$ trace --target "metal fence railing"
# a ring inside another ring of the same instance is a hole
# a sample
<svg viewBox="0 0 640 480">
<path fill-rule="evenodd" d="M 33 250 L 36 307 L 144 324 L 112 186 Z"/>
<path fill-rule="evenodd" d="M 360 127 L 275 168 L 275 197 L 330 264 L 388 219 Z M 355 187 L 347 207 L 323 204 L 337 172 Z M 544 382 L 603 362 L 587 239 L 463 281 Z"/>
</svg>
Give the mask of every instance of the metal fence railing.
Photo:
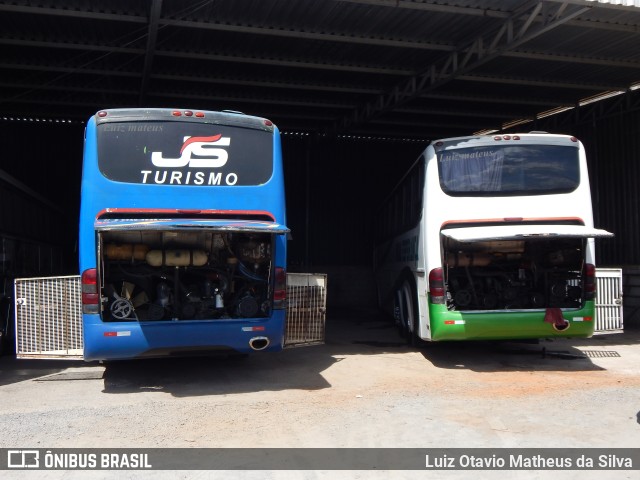
<svg viewBox="0 0 640 480">
<path fill-rule="evenodd" d="M 325 333 L 326 307 L 326 296 L 327 274 L 288 273 L 287 278 L 287 326 L 285 338 L 285 346 L 289 347 L 320 344 L 324 343 Z"/>
<path fill-rule="evenodd" d="M 609 333 L 618 332 L 623 330 L 623 278 L 622 269 L 614 268 L 596 268 L 597 291 L 596 300 L 596 318 L 595 333 Z"/>
<path fill-rule="evenodd" d="M 16 358 L 62 358 L 77 359 L 83 357 L 81 289 L 80 276 L 68 276 L 64 277 L 48 277 L 21 279 L 16 279 L 14 283 L 16 350 Z"/>
</svg>

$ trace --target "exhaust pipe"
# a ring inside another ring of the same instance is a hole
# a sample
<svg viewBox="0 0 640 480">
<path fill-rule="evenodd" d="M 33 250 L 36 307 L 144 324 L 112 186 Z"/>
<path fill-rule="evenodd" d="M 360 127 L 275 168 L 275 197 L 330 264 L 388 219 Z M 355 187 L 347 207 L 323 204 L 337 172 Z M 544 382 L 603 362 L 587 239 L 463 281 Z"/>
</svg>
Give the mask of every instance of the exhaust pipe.
<svg viewBox="0 0 640 480">
<path fill-rule="evenodd" d="M 267 337 L 262 336 L 258 337 L 255 337 L 249 340 L 249 347 L 255 351 L 260 351 L 265 349 L 269 346 L 270 342 L 269 338 Z"/>
<path fill-rule="evenodd" d="M 545 314 L 544 321 L 552 324 L 553 329 L 559 332 L 565 331 L 570 327 L 570 323 L 563 316 L 561 308 L 547 308 Z"/>
</svg>

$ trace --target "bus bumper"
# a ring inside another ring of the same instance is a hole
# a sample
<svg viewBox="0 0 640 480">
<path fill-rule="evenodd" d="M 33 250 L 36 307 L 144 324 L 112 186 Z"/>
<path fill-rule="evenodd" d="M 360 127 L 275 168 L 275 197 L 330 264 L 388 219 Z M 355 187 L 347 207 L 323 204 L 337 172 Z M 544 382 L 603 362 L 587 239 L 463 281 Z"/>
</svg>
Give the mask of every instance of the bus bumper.
<svg viewBox="0 0 640 480">
<path fill-rule="evenodd" d="M 443 305 L 429 304 L 431 336 L 431 341 L 448 340 L 495 340 L 549 338 L 555 337 L 574 338 L 584 338 L 593 336 L 595 321 L 595 301 L 587 301 L 583 309 L 575 310 L 562 310 L 562 316 L 568 323 L 568 327 L 563 330 L 556 329 L 553 324 L 545 321 L 545 310 L 489 311 L 476 311 L 472 312 L 456 311 L 450 311 Z"/>
<path fill-rule="evenodd" d="M 280 351 L 283 347 L 283 337 L 285 317 L 285 310 L 274 310 L 271 318 L 247 319 L 225 319 L 184 321 L 122 322 L 102 322 L 98 314 L 83 314 L 84 361 L 109 360 L 187 355 L 202 355 L 220 353 L 251 353 L 255 351 Z"/>
</svg>

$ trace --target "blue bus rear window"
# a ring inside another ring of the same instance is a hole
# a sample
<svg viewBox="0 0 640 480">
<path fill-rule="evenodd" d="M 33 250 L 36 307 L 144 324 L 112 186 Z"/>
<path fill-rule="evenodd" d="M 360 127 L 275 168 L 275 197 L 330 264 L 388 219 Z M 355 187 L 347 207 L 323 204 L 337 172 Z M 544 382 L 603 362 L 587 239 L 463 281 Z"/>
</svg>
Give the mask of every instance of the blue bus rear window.
<svg viewBox="0 0 640 480">
<path fill-rule="evenodd" d="M 438 154 L 438 163 L 441 187 L 445 193 L 452 195 L 525 195 L 551 193 L 567 193 L 576 189 L 580 181 L 578 148 L 553 145 L 534 145 L 500 146 L 495 145 L 444 150 Z"/>
<path fill-rule="evenodd" d="M 98 167 L 106 178 L 118 182 L 163 185 L 216 186 L 243 186 L 264 184 L 271 178 L 273 170 L 273 132 L 212 124 L 172 121 L 156 122 L 111 122 L 98 125 Z"/>
</svg>

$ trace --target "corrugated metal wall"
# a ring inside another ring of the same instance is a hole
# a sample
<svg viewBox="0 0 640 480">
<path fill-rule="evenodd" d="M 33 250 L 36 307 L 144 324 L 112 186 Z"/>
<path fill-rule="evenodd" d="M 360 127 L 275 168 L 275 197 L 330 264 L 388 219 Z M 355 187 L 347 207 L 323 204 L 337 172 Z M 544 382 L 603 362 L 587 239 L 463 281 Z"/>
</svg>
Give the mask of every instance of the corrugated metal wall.
<svg viewBox="0 0 640 480">
<path fill-rule="evenodd" d="M 373 222 L 379 205 L 426 146 L 423 142 L 345 137 L 305 136 L 284 135 L 283 149 L 287 195 L 288 224 L 292 231 L 292 239 L 289 243 L 289 264 L 294 267 L 319 265 L 370 266 L 372 262 Z"/>
<path fill-rule="evenodd" d="M 58 207 L 75 207 L 76 211 L 79 200 L 79 185 L 81 173 L 84 124 L 80 122 L 65 122 L 0 120 L 0 141 L 2 145 L 2 159 L 0 169 L 12 176 Z"/>
<path fill-rule="evenodd" d="M 2 147 L 2 161 L 0 165 L 0 276 L 3 280 L 3 284 L 15 277 L 55 275 L 77 273 L 77 255 L 76 251 L 82 148 L 84 126 L 80 123 L 69 123 L 2 119 L 0 123 L 0 143 Z"/>
<path fill-rule="evenodd" d="M 635 111 L 595 121 L 587 127 L 581 127 L 577 135 L 589 142 L 588 156 L 592 174 L 595 224 L 617 234 L 614 239 L 597 242 L 599 264 L 624 265 L 640 264 L 640 188 L 640 111 Z"/>
</svg>

